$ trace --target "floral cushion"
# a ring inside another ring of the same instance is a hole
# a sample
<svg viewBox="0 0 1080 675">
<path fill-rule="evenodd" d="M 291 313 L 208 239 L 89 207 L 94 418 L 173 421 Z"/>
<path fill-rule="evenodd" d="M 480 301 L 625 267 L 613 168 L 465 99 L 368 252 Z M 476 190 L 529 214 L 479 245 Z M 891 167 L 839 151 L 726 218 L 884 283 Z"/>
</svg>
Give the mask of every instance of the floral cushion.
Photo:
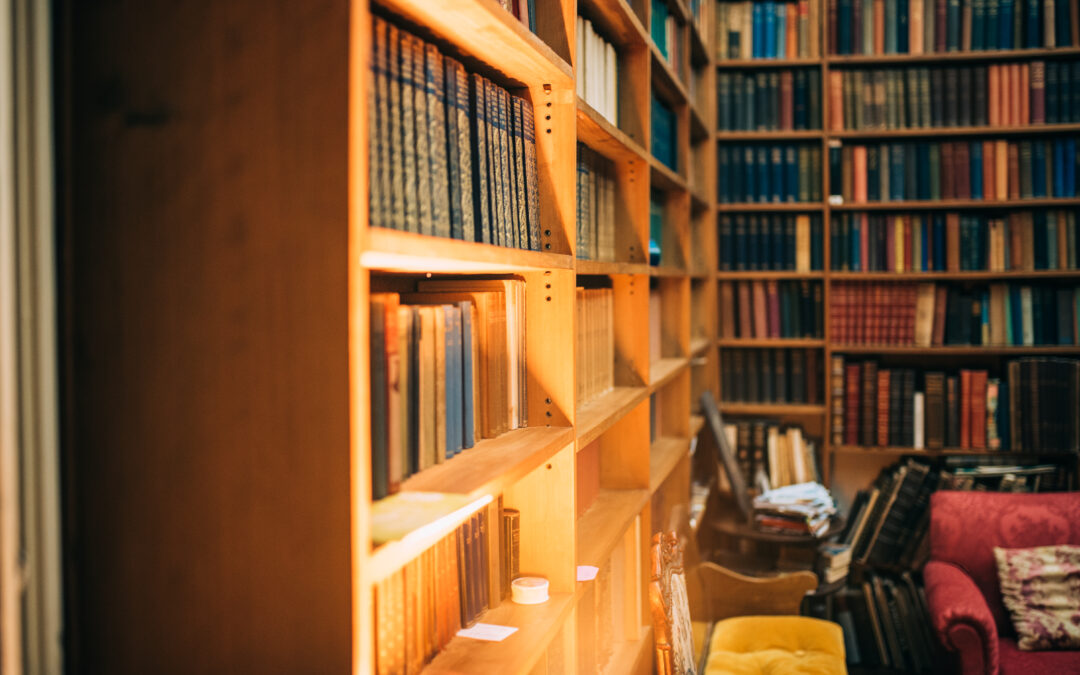
<svg viewBox="0 0 1080 675">
<path fill-rule="evenodd" d="M 1021 650 L 1064 649 L 1080 649 L 1080 546 L 1062 545 L 1012 549 L 994 547 L 1003 603 L 1010 613 L 1018 638 L 1017 644 Z"/>
</svg>

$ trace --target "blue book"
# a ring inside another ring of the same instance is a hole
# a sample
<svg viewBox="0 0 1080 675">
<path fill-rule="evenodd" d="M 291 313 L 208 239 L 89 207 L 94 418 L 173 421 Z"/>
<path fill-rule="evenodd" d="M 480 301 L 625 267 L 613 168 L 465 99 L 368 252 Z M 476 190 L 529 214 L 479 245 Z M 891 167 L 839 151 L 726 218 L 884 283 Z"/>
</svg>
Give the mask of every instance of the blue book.
<svg viewBox="0 0 1080 675">
<path fill-rule="evenodd" d="M 823 270 L 823 239 L 822 224 L 817 216 L 812 216 L 811 225 L 811 270 Z"/>
<path fill-rule="evenodd" d="M 896 51 L 899 53 L 909 53 L 909 4 L 908 0 L 895 0 L 897 17 L 896 28 Z"/>
<path fill-rule="evenodd" d="M 776 14 L 775 26 L 776 40 L 776 52 L 775 56 L 780 59 L 786 58 L 786 45 L 787 13 L 785 4 L 774 5 Z"/>
<path fill-rule="evenodd" d="M 756 159 L 757 159 L 754 147 L 748 145 L 743 148 L 744 162 L 744 193 L 746 202 L 754 202 L 759 200 L 760 185 L 758 181 L 759 177 Z"/>
<path fill-rule="evenodd" d="M 734 254 L 735 250 L 734 231 L 734 226 L 731 215 L 727 214 L 722 214 L 719 219 L 719 233 L 721 245 L 720 254 L 720 269 L 724 271 L 729 271 L 734 269 Z"/>
<path fill-rule="evenodd" d="M 766 56 L 764 48 L 765 44 L 764 31 L 765 33 L 765 19 L 764 15 L 766 2 L 754 2 L 752 5 L 752 58 L 763 58 Z"/>
<path fill-rule="evenodd" d="M 905 145 L 901 143 L 893 143 L 890 152 L 890 165 L 889 169 L 890 173 L 889 177 L 890 181 L 890 199 L 898 201 L 904 199 L 905 192 L 904 179 L 904 172 L 905 166 L 904 161 Z"/>
<path fill-rule="evenodd" d="M 656 266 L 660 264 L 662 255 L 661 244 L 663 233 L 663 213 L 664 207 L 662 198 L 658 199 L 658 195 L 654 191 L 650 196 L 649 222 L 650 228 L 649 253 L 649 265 Z M 738 260 L 746 261 L 746 251 L 744 247 L 746 237 L 737 237 L 739 245 Z M 739 225 L 737 216 L 736 221 L 736 232 L 738 236 Z"/>
<path fill-rule="evenodd" d="M 1009 284 L 1008 290 L 1009 294 L 1009 311 L 1011 315 L 1010 330 L 1011 341 L 1010 344 L 1017 345 L 1023 345 L 1023 317 L 1020 286 L 1016 284 Z"/>
<path fill-rule="evenodd" d="M 732 182 L 730 188 L 730 201 L 735 202 L 747 202 L 746 188 L 745 149 L 741 146 L 733 146 L 731 152 L 731 167 Z"/>
<path fill-rule="evenodd" d="M 945 260 L 946 256 L 945 245 L 945 218 L 943 214 L 933 214 L 933 235 L 934 267 L 935 271 L 944 271 L 946 268 Z"/>
<path fill-rule="evenodd" d="M 776 253 L 773 243 L 773 219 L 764 214 L 760 219 L 759 232 L 760 241 L 759 246 L 760 269 L 764 270 L 775 269 L 776 259 L 775 261 Z"/>
<path fill-rule="evenodd" d="M 852 44 L 853 0 L 837 0 L 837 51 L 841 54 L 849 54 L 853 52 Z"/>
<path fill-rule="evenodd" d="M 463 426 L 462 449 L 472 448 L 475 444 L 474 411 L 474 395 L 472 341 L 473 322 L 472 311 L 472 302 L 462 300 L 459 304 L 461 321 L 462 369 L 462 414 Z"/>
<path fill-rule="evenodd" d="M 999 10 L 999 32 L 998 45 L 1000 49 L 1012 49 L 1014 44 L 1013 38 L 1015 30 L 1014 22 L 1015 4 L 1015 0 L 1001 0 Z"/>
<path fill-rule="evenodd" d="M 929 161 L 929 144 L 925 142 L 921 142 L 916 145 L 917 167 L 916 177 L 917 187 L 917 198 L 921 200 L 926 200 L 930 199 L 930 182 Z"/>
<path fill-rule="evenodd" d="M 851 271 L 862 271 L 861 248 L 861 229 L 856 221 L 853 220 L 851 228 L 850 247 Z"/>
<path fill-rule="evenodd" d="M 654 43 L 665 59 L 668 59 L 668 46 L 666 40 L 667 34 L 666 25 L 669 12 L 667 3 L 663 0 L 652 0 L 651 7 L 651 36 Z"/>
<path fill-rule="evenodd" d="M 795 242 L 796 236 L 796 229 L 795 216 L 790 214 L 783 217 L 782 225 L 783 229 L 782 237 L 784 244 L 785 259 L 786 263 L 785 267 L 790 270 L 795 270 L 796 246 Z M 780 226 L 780 220 L 777 225 Z"/>
<path fill-rule="evenodd" d="M 732 167 L 731 160 L 731 146 L 722 144 L 718 146 L 717 159 L 717 200 L 722 203 L 726 203 L 730 201 L 730 186 L 732 181 L 732 177 L 730 172 Z"/>
<path fill-rule="evenodd" d="M 1076 197 L 1076 162 L 1075 160 L 1077 153 L 1076 139 L 1071 137 L 1063 140 L 1065 148 L 1063 160 L 1064 180 L 1064 192 L 1063 197 L 1072 198 Z M 1075 86 L 1080 87 L 1080 82 L 1077 82 Z"/>
<path fill-rule="evenodd" d="M 1009 387 L 1007 381 L 1002 381 L 998 389 L 998 404 L 995 416 L 1000 444 L 1000 451 L 1006 451 L 1010 449 L 1010 426 Z"/>
<path fill-rule="evenodd" d="M 982 142 L 977 141 L 970 143 L 970 187 L 971 197 L 974 201 L 983 199 L 983 146 Z"/>
<path fill-rule="evenodd" d="M 770 160 L 768 149 L 764 146 L 757 146 L 755 154 L 755 160 L 757 177 L 756 192 L 753 196 L 753 201 L 762 202 L 768 201 L 771 195 L 770 168 Z"/>
<path fill-rule="evenodd" d="M 1000 0 L 984 0 L 985 4 L 985 12 L 986 16 L 984 26 L 984 48 L 990 50 L 998 48 L 999 28 L 999 18 Z"/>
<path fill-rule="evenodd" d="M 982 334 L 989 337 L 989 297 L 988 290 L 983 290 L 981 296 L 980 308 L 981 310 L 981 318 L 980 325 L 982 328 Z M 982 340 L 980 335 L 979 344 L 987 344 L 988 340 L 986 341 Z"/>
<path fill-rule="evenodd" d="M 1058 226 L 1057 219 L 1057 211 L 1050 210 L 1046 212 L 1046 226 L 1047 269 L 1056 269 L 1059 258 L 1059 253 L 1057 247 L 1058 238 L 1057 231 Z"/>
<path fill-rule="evenodd" d="M 784 200 L 785 196 L 784 184 L 785 180 L 785 160 L 783 147 L 778 146 L 774 146 L 768 149 L 770 161 L 770 180 L 771 190 L 769 195 L 769 199 L 774 202 L 779 202 Z"/>
<path fill-rule="evenodd" d="M 1070 46 L 1071 42 L 1069 18 L 1069 3 L 1063 0 L 1058 0 L 1054 3 L 1055 9 L 1055 45 L 1058 47 L 1065 47 Z"/>
<path fill-rule="evenodd" d="M 1032 196 L 1036 198 L 1047 196 L 1046 155 L 1046 143 L 1041 140 L 1034 140 L 1032 144 Z"/>
<path fill-rule="evenodd" d="M 776 3 L 771 1 L 762 2 L 763 8 L 763 31 L 764 43 L 763 56 L 766 58 L 775 58 L 777 54 L 776 18 Z"/>
<path fill-rule="evenodd" d="M 1053 196 L 1059 198 L 1065 196 L 1065 146 L 1062 139 L 1054 139 L 1053 141 Z M 1042 145 L 1041 142 L 1036 141 L 1036 145 Z"/>
<path fill-rule="evenodd" d="M 1034 265 L 1035 269 L 1047 269 L 1048 266 L 1046 232 L 1046 212 L 1042 210 L 1033 212 L 1033 234 L 1032 238 Z"/>
<path fill-rule="evenodd" d="M 770 230 L 772 239 L 771 244 L 773 252 L 773 269 L 778 270 L 788 269 L 788 253 L 786 249 L 787 240 L 785 234 L 785 224 L 780 220 L 780 216 L 769 216 L 772 225 Z M 794 266 L 792 263 L 791 267 L 793 270 Z"/>
<path fill-rule="evenodd" d="M 976 51 L 985 49 L 985 0 L 973 0 L 971 3 L 972 12 L 971 49 Z"/>
<path fill-rule="evenodd" d="M 843 262 L 846 261 L 846 253 L 841 244 L 841 230 L 843 226 L 844 218 L 842 215 L 834 215 L 831 220 L 829 248 L 831 252 L 830 269 L 836 271 L 843 269 Z"/>
<path fill-rule="evenodd" d="M 956 51 L 960 49 L 960 32 L 961 28 L 960 23 L 961 19 L 960 4 L 960 0 L 942 0 L 946 2 L 946 51 Z M 888 29 L 885 37 L 886 45 L 886 53 L 888 50 Z"/>
<path fill-rule="evenodd" d="M 830 197 L 840 197 L 842 193 L 843 178 L 842 171 L 842 153 L 840 145 L 828 147 Z"/>
<path fill-rule="evenodd" d="M 761 234 L 761 220 L 758 215 L 753 214 L 748 217 L 747 234 L 747 251 L 748 255 L 747 262 L 747 269 L 753 271 L 762 269 Z"/>
<path fill-rule="evenodd" d="M 749 259 L 747 228 L 746 218 L 743 214 L 739 214 L 734 217 L 734 233 L 736 248 L 736 256 L 734 269 L 741 270 L 745 270 L 747 266 L 746 264 Z"/>
<path fill-rule="evenodd" d="M 885 26 L 884 41 L 884 49 L 885 53 L 896 53 L 898 41 L 898 26 L 899 22 L 898 15 L 898 0 L 884 0 L 884 9 L 885 15 L 884 22 Z"/>
<path fill-rule="evenodd" d="M 1038 48 L 1042 46 L 1041 35 L 1041 27 L 1043 22 L 1040 18 L 1040 5 L 1043 3 L 1033 0 L 1028 0 L 1026 7 L 1026 15 L 1025 48 Z"/>
<path fill-rule="evenodd" d="M 785 187 L 783 197 L 785 201 L 793 202 L 798 200 L 798 151 L 796 147 L 792 145 L 784 149 L 785 154 L 786 174 Z"/>
<path fill-rule="evenodd" d="M 446 443 L 445 456 L 448 460 L 461 451 L 463 434 L 462 429 L 462 373 L 462 342 L 460 309 L 453 305 L 443 305 L 444 318 L 445 380 L 443 393 L 445 397 L 446 415 L 445 425 Z"/>
</svg>

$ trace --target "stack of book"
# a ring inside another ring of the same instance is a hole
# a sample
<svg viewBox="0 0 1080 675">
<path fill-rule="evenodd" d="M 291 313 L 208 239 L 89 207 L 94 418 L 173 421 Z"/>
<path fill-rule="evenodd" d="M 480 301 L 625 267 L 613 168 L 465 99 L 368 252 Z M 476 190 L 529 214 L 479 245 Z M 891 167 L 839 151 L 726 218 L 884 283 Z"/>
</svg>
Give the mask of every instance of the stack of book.
<svg viewBox="0 0 1080 675">
<path fill-rule="evenodd" d="M 721 271 L 783 270 L 804 272 L 823 269 L 822 221 L 818 214 L 735 214 L 721 213 L 719 217 L 719 267 Z"/>
<path fill-rule="evenodd" d="M 613 324 L 614 294 L 611 288 L 579 288 L 577 289 L 576 354 L 576 367 L 577 401 L 579 406 L 611 390 L 614 382 L 614 333 Z"/>
<path fill-rule="evenodd" d="M 833 356 L 831 397 L 834 445 L 874 447 L 949 448 L 1022 452 L 1064 452 L 1080 450 L 1080 424 L 1075 413 L 1080 402 L 1080 360 L 1053 358 L 1026 358 L 1008 362 L 1000 377 L 980 369 L 964 369 L 952 375 L 941 371 L 920 372 L 909 368 L 883 368 L 873 361 L 847 361 L 841 356 Z"/>
<path fill-rule="evenodd" d="M 870 70 L 836 70 L 829 73 L 830 128 L 864 130 L 964 126 L 1020 126 L 1080 122 L 1080 60 L 939 67 L 913 67 Z"/>
<path fill-rule="evenodd" d="M 717 74 L 718 130 L 725 131 L 805 130 L 821 128 L 821 88 L 820 73 L 816 68 L 748 73 L 722 71 Z"/>
<path fill-rule="evenodd" d="M 667 103 L 659 98 L 653 93 L 651 101 L 651 151 L 654 157 L 673 171 L 678 171 L 678 145 L 677 118 L 675 113 Z"/>
<path fill-rule="evenodd" d="M 820 56 L 820 0 L 800 0 L 796 2 L 778 2 L 768 0 L 761 2 L 718 2 L 716 6 L 716 61 L 754 59 L 758 58 L 811 59 Z"/>
<path fill-rule="evenodd" d="M 524 282 L 512 280 L 484 281 L 420 281 L 415 293 L 372 293 L 370 306 L 371 428 L 372 495 L 375 500 L 396 491 L 402 480 L 433 465 L 449 460 L 484 438 L 493 438 L 509 430 L 527 426 Z"/>
<path fill-rule="evenodd" d="M 667 0 L 651 0 L 651 26 L 650 35 L 653 42 L 663 58 L 668 61 L 674 71 L 680 79 L 685 79 L 686 58 L 683 52 L 683 30 L 674 13 L 669 6 Z"/>
<path fill-rule="evenodd" d="M 851 557 L 851 548 L 848 544 L 830 542 L 819 547 L 818 552 L 819 567 L 817 571 L 823 583 L 830 584 L 846 578 L 850 569 Z"/>
<path fill-rule="evenodd" d="M 437 47 L 378 17 L 373 20 L 372 88 L 369 92 L 370 221 L 373 226 L 536 251 L 542 249 L 533 103 L 510 93 L 481 75 L 468 73 L 460 62 L 441 53 Z"/>
<path fill-rule="evenodd" d="M 1078 171 L 1077 139 L 1073 137 L 1055 137 L 1050 139 L 935 142 L 929 141 L 847 145 L 829 147 L 831 200 L 847 203 L 912 200 L 1009 200 L 1039 198 L 1074 198 L 1077 193 Z"/>
<path fill-rule="evenodd" d="M 827 29 L 829 54 L 867 54 L 952 52 L 957 51 L 1063 47 L 1080 45 L 1080 32 L 1076 8 L 1067 0 L 897 0 L 886 3 L 881 0 L 829 0 Z"/>
<path fill-rule="evenodd" d="M 1013 211 L 999 216 L 957 212 L 872 214 L 864 213 L 833 213 L 830 230 L 831 264 L 833 270 L 852 271 L 924 272 L 931 271 L 1017 271 L 1077 269 L 1080 252 L 1077 236 L 1077 211 L 1070 209 L 1043 209 L 1031 211 Z"/>
<path fill-rule="evenodd" d="M 748 485 L 758 485 L 760 475 L 767 486 L 773 489 L 795 484 L 822 480 L 816 449 L 818 443 L 799 426 L 782 424 L 778 421 L 765 419 L 755 419 L 724 423 L 724 431 L 735 454 L 744 482 Z"/>
<path fill-rule="evenodd" d="M 578 15 L 576 32 L 577 46 L 576 79 L 577 95 L 611 123 L 618 125 L 618 57 L 613 44 L 598 33 L 590 20 Z"/>
<path fill-rule="evenodd" d="M 576 220 L 577 234 L 576 241 L 578 259 L 614 260 L 616 256 L 615 245 L 615 207 L 616 201 L 615 178 L 615 167 L 612 161 L 579 143 L 577 147 L 577 201 Z"/>
<path fill-rule="evenodd" d="M 721 352 L 721 365 L 722 395 L 725 402 L 736 403 L 789 403 L 817 405 L 821 400 L 821 372 L 820 351 L 814 348 L 796 349 L 767 349 L 723 348 Z"/>
<path fill-rule="evenodd" d="M 732 144 L 725 143 L 718 146 L 718 198 L 720 202 L 813 202 L 822 200 L 821 145 L 780 143 Z"/>
<path fill-rule="evenodd" d="M 767 280 L 769 281 L 721 282 L 719 286 L 721 318 L 721 338 L 729 339 L 770 338 L 820 338 L 823 334 L 822 305 L 822 286 L 820 282 Z"/>
<path fill-rule="evenodd" d="M 1080 286 L 1048 283 L 1038 284 L 996 283 L 980 288 L 967 288 L 950 284 L 878 282 L 837 282 L 832 287 L 830 310 L 830 339 L 839 344 L 858 345 L 862 344 L 932 346 L 951 345 L 998 346 L 1073 345 L 1080 344 Z"/>
<path fill-rule="evenodd" d="M 769 490 L 753 498 L 754 523 L 757 528 L 766 531 L 788 534 L 804 534 L 819 536 L 828 529 L 831 517 L 836 511 L 831 495 L 823 486 L 815 482 L 803 482 Z"/>
<path fill-rule="evenodd" d="M 519 521 L 520 515 L 515 509 L 502 509 L 501 500 L 472 515 L 465 523 L 375 586 L 375 616 L 376 674 L 418 672 L 453 639 L 459 629 L 473 624 L 486 609 L 497 607 L 508 594 L 511 580 L 517 575 L 520 564 Z"/>
</svg>

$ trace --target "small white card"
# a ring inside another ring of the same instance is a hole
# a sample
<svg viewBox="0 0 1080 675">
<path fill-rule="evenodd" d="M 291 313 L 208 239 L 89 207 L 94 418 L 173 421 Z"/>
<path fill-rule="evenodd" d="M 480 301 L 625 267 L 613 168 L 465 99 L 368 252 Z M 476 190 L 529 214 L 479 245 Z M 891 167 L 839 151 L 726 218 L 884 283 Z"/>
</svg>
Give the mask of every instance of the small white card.
<svg viewBox="0 0 1080 675">
<path fill-rule="evenodd" d="M 478 622 L 471 627 L 459 630 L 457 635 L 463 637 L 487 641 L 501 642 L 519 629 L 515 627 L 503 626 Z"/>
<path fill-rule="evenodd" d="M 579 565 L 577 568 L 577 581 L 588 581 L 592 580 L 597 576 L 599 569 L 598 567 L 585 565 Z"/>
</svg>

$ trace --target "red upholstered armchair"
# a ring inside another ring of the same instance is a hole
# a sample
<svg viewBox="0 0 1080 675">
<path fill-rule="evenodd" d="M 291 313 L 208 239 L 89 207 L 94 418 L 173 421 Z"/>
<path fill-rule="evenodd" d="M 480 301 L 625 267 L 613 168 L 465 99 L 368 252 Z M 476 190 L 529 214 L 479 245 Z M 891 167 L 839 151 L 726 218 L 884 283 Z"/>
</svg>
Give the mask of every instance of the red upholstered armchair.
<svg viewBox="0 0 1080 675">
<path fill-rule="evenodd" d="M 935 632 L 947 649 L 958 652 L 963 675 L 985 675 L 1031 673 L 1080 674 L 1080 651 L 1019 651 L 1011 621 L 1002 602 L 993 547 L 1022 548 L 1062 544 L 1080 545 L 1080 493 L 1025 494 L 940 491 L 931 496 L 930 560 L 924 570 L 925 589 Z"/>
</svg>

